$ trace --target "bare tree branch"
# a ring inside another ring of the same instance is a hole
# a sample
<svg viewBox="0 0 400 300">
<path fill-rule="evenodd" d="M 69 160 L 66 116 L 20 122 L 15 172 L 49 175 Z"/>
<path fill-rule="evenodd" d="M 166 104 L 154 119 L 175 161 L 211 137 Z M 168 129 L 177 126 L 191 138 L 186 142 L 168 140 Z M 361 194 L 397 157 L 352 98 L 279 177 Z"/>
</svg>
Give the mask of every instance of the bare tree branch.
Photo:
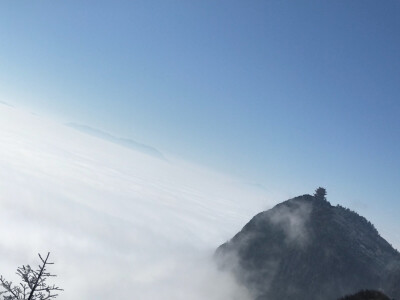
<svg viewBox="0 0 400 300">
<path fill-rule="evenodd" d="M 3 287 L 4 291 L 0 291 L 0 296 L 3 296 L 3 300 L 43 300 L 54 299 L 59 295 L 55 293 L 64 290 L 54 285 L 47 285 L 46 281 L 49 277 L 53 277 L 57 276 L 47 272 L 47 266 L 54 264 L 48 261 L 50 254 L 49 252 L 44 260 L 40 254 L 38 254 L 41 262 L 37 270 L 32 269 L 28 264 L 18 268 L 16 273 L 23 281 L 18 285 L 13 285 L 11 281 L 6 281 L 4 277 L 0 275 L 0 287 Z"/>
</svg>

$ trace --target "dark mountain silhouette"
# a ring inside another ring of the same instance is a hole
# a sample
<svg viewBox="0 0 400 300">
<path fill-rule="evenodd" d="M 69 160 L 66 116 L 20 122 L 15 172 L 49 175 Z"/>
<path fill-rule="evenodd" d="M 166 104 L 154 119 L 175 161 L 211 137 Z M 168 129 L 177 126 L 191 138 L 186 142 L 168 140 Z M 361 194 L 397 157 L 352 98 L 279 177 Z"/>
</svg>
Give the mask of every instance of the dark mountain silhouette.
<svg viewBox="0 0 400 300">
<path fill-rule="evenodd" d="M 130 139 L 120 138 L 112 135 L 108 133 L 102 131 L 98 129 L 93 128 L 89 126 L 73 123 L 67 123 L 66 126 L 73 128 L 83 133 L 111 142 L 130 149 L 144 153 L 151 156 L 159 158 L 163 160 L 166 160 L 162 153 L 156 149 L 152 147 L 135 141 Z"/>
<path fill-rule="evenodd" d="M 305 300 L 336 299 L 366 289 L 380 290 L 393 298 L 400 299 L 400 254 L 385 240 L 381 237 L 371 223 L 351 210 L 338 206 L 331 206 L 325 198 L 324 191 L 320 191 L 313 196 L 305 195 L 291 199 L 257 215 L 237 234 L 229 241 L 218 248 L 215 255 L 220 267 L 234 272 L 239 280 L 246 285 L 257 300 Z"/>
<path fill-rule="evenodd" d="M 363 290 L 353 295 L 349 295 L 341 298 L 338 300 L 391 300 L 390 298 L 381 292 L 373 290 Z"/>
</svg>

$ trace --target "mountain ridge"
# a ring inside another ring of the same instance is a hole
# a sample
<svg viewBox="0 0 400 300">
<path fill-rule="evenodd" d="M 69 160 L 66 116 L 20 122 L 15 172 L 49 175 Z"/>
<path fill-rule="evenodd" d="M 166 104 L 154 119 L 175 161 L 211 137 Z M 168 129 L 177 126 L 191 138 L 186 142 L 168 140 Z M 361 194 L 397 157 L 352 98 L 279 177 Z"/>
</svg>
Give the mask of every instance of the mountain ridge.
<svg viewBox="0 0 400 300">
<path fill-rule="evenodd" d="M 332 206 L 326 199 L 306 194 L 285 201 L 268 210 L 256 215 L 230 240 L 219 247 L 215 255 L 221 268 L 232 271 L 241 282 L 245 284 L 257 300 L 272 299 L 304 300 L 309 299 L 334 299 L 366 289 L 384 290 L 391 297 L 400 298 L 400 291 L 398 284 L 400 277 L 400 253 L 384 240 L 370 221 L 354 212 L 341 206 Z"/>
<path fill-rule="evenodd" d="M 98 129 L 89 126 L 71 122 L 64 124 L 67 126 L 76 130 L 94 137 L 102 139 L 132 150 L 138 151 L 151 156 L 164 160 L 167 160 L 164 156 L 160 151 L 155 148 L 135 141 L 131 139 L 117 137 L 113 135 Z"/>
</svg>

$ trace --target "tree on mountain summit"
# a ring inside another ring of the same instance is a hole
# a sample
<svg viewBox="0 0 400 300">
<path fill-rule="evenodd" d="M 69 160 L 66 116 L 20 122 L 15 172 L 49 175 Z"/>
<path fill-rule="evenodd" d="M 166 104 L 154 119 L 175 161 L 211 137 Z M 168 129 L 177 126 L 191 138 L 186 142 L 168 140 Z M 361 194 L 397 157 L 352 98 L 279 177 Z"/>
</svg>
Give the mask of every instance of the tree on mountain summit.
<svg viewBox="0 0 400 300">
<path fill-rule="evenodd" d="M 325 188 L 319 187 L 315 190 L 314 197 L 315 198 L 321 200 L 326 200 L 326 197 L 327 193 Z"/>
</svg>

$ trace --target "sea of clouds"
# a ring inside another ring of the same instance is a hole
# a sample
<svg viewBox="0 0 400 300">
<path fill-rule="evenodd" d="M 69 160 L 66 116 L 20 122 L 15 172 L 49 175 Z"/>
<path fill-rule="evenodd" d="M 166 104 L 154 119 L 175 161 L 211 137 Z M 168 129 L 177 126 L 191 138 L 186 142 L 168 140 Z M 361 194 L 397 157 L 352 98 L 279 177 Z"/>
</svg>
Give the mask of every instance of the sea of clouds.
<svg viewBox="0 0 400 300">
<path fill-rule="evenodd" d="M 51 252 L 51 258 L 56 264 L 49 269 L 59 276 L 53 281 L 65 290 L 58 299 L 125 299 L 246 300 L 248 296 L 246 289 L 235 282 L 232 276 L 217 269 L 211 259 L 215 248 L 231 237 L 255 214 L 274 205 L 264 191 L 234 179 L 188 163 L 171 159 L 165 161 L 89 136 L 57 123 L 15 108 L 0 104 L 0 274 L 16 281 L 15 267 L 25 264 L 37 265 L 38 261 L 37 253 Z"/>
</svg>

